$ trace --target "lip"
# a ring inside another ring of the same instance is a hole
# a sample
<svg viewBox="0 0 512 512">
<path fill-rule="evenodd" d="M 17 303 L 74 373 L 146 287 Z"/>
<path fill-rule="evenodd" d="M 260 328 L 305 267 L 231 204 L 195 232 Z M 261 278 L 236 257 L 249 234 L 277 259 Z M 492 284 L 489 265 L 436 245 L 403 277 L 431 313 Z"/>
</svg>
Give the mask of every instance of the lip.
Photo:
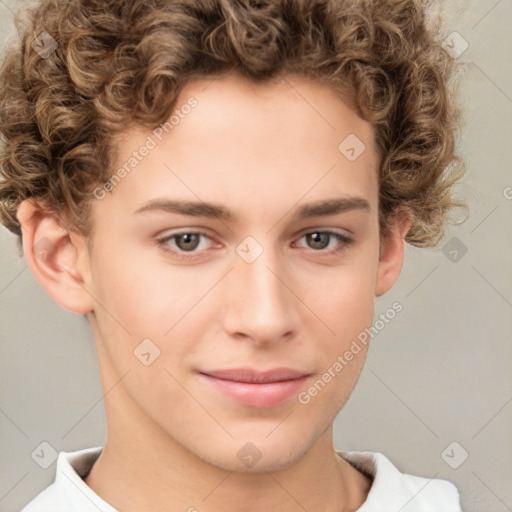
<svg viewBox="0 0 512 512">
<path fill-rule="evenodd" d="M 235 369 L 228 369 L 199 372 L 200 378 L 212 387 L 243 405 L 260 408 L 267 408 L 279 405 L 298 393 L 310 375 L 306 372 L 287 368 L 276 368 L 264 371 L 259 371 L 248 368 L 237 368 Z"/>
</svg>

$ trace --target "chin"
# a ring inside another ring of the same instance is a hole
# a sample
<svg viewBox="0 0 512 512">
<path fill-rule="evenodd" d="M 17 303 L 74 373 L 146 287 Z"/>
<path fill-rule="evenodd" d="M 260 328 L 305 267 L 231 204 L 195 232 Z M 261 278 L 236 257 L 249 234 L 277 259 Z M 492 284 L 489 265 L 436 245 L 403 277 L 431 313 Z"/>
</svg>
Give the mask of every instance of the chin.
<svg viewBox="0 0 512 512">
<path fill-rule="evenodd" d="M 295 430 L 296 435 L 278 435 L 274 432 L 268 436 L 268 431 L 264 434 L 259 433 L 252 436 L 237 436 L 222 443 L 214 442 L 193 452 L 200 459 L 204 462 L 227 471 L 241 473 L 263 473 L 284 470 L 296 463 L 308 452 L 318 439 L 304 437 L 304 433 L 298 426 Z"/>
</svg>

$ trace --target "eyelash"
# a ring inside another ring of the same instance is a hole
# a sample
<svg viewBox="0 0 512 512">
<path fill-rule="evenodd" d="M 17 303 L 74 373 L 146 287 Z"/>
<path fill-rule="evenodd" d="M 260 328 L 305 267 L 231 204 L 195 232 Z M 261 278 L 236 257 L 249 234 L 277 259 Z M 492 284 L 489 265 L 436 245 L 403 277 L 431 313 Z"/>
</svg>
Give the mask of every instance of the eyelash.
<svg viewBox="0 0 512 512">
<path fill-rule="evenodd" d="M 169 241 L 177 238 L 177 237 L 189 234 L 194 235 L 199 235 L 211 239 L 206 233 L 193 231 L 182 231 L 184 232 L 177 233 L 156 239 L 156 244 L 162 248 L 166 252 L 171 253 L 178 258 L 182 260 L 189 260 L 197 258 L 197 251 L 192 251 L 188 253 L 184 251 L 170 249 L 168 243 Z M 355 241 L 351 238 L 334 230 L 327 229 L 322 230 L 315 230 L 304 233 L 299 239 L 299 240 L 311 234 L 328 234 L 334 237 L 341 243 L 339 248 L 328 251 L 324 249 L 317 250 L 311 249 L 314 253 L 318 253 L 325 256 L 331 256 L 336 255 L 342 252 Z"/>
</svg>

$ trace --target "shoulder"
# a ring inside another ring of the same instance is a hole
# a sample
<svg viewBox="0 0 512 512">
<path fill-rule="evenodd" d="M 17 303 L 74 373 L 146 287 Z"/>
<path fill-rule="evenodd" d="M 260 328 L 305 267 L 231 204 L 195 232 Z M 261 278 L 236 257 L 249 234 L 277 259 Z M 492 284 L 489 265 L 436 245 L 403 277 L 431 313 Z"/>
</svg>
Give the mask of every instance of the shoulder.
<svg viewBox="0 0 512 512">
<path fill-rule="evenodd" d="M 66 510 L 70 510 L 71 502 L 60 487 L 54 482 L 38 494 L 20 511 L 23 512 L 60 512 Z"/>
<path fill-rule="evenodd" d="M 55 481 L 42 491 L 23 508 L 20 512 L 69 512 L 78 511 L 82 512 L 102 510 L 104 512 L 117 512 L 113 508 L 98 497 L 83 481 L 83 477 L 87 474 L 101 452 L 102 447 L 95 447 L 73 452 L 60 452 L 57 461 Z"/>
<path fill-rule="evenodd" d="M 421 477 L 400 472 L 386 456 L 381 453 L 373 452 L 337 451 L 340 456 L 356 468 L 369 476 L 373 481 L 371 488 L 366 500 L 357 512 L 376 512 L 394 510 L 404 512 L 461 512 L 459 493 L 455 485 L 447 480 Z"/>
</svg>

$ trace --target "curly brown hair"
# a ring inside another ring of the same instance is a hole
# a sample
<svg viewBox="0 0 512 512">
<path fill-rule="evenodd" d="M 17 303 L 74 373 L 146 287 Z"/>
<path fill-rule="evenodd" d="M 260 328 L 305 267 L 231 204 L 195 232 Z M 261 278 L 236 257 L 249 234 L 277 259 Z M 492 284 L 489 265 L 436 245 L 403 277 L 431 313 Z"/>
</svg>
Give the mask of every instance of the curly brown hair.
<svg viewBox="0 0 512 512">
<path fill-rule="evenodd" d="M 115 135 L 132 125 L 153 129 L 167 120 L 184 85 L 192 79 L 214 77 L 233 70 L 257 83 L 292 74 L 314 79 L 350 96 L 358 114 L 372 124 L 380 157 L 379 182 L 379 209 L 381 236 L 389 230 L 389 220 L 397 208 L 406 206 L 414 219 L 405 240 L 415 246 L 433 246 L 439 242 L 452 207 L 465 205 L 454 198 L 453 185 L 464 173 L 464 161 L 455 154 L 455 136 L 460 115 L 451 86 L 456 64 L 442 48 L 434 30 L 428 23 L 429 0 L 43 0 L 26 11 L 28 26 L 5 54 L 0 73 L 0 221 L 21 239 L 21 227 L 16 217 L 17 207 L 26 198 L 36 199 L 59 218 L 66 217 L 81 234 L 91 235 L 90 208 L 93 189 L 110 178 L 115 151 Z M 53 40 L 58 44 L 50 54 L 41 56 L 33 47 L 44 36 L 47 49 Z"/>
</svg>

